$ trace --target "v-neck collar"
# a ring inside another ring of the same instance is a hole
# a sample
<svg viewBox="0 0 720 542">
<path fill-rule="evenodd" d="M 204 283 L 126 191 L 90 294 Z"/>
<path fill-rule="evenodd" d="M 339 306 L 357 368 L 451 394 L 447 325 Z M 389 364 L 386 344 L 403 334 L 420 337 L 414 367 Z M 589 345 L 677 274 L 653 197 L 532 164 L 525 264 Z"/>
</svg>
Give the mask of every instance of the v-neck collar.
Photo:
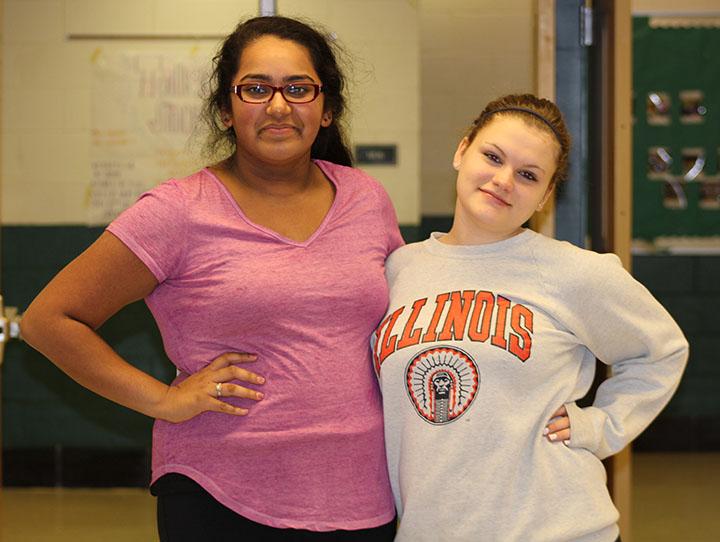
<svg viewBox="0 0 720 542">
<path fill-rule="evenodd" d="M 297 241 L 289 238 L 271 229 L 256 223 L 249 219 L 242 210 L 238 203 L 224 184 L 208 166 L 202 170 L 214 181 L 233 207 L 242 220 L 252 227 L 270 236 L 283 243 L 299 247 L 306 247 L 313 243 L 314 240 L 322 234 L 333 215 L 337 206 L 341 191 L 340 185 L 335 179 L 333 175 L 328 171 L 324 162 L 319 160 L 313 160 L 313 162 L 320 170 L 325 177 L 334 185 L 335 191 L 334 197 L 331 206 L 320 224 L 308 239 L 301 241 Z"/>
</svg>

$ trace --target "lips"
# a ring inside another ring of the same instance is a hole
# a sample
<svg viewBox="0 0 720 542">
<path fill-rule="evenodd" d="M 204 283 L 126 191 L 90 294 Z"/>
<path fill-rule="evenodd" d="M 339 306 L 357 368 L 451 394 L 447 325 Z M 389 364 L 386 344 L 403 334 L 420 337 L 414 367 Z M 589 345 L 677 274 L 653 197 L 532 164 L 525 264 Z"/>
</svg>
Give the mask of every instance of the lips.
<svg viewBox="0 0 720 542">
<path fill-rule="evenodd" d="M 279 133 L 285 133 L 291 131 L 300 131 L 294 125 L 286 124 L 269 124 L 264 126 L 260 130 L 260 132 Z"/>
<path fill-rule="evenodd" d="M 496 194 L 488 190 L 482 189 L 478 189 L 482 192 L 490 196 L 493 200 L 499 204 L 510 207 L 512 205 L 511 204 Z"/>
</svg>

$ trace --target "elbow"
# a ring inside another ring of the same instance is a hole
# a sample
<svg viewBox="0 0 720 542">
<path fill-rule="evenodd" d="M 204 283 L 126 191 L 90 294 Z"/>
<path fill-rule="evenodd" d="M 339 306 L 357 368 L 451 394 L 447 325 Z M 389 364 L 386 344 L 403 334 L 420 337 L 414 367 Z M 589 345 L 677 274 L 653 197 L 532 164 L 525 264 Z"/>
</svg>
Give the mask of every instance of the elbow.
<svg viewBox="0 0 720 542">
<path fill-rule="evenodd" d="M 690 346 L 688 340 L 683 337 L 682 348 L 681 348 L 682 370 L 683 368 L 683 371 L 687 364 L 689 357 Z"/>
<path fill-rule="evenodd" d="M 23 314 L 19 324 L 21 338 L 28 344 L 34 348 L 41 349 L 42 340 L 52 328 L 49 322 L 50 318 L 47 310 L 40 306 L 36 300 L 31 304 Z"/>
<path fill-rule="evenodd" d="M 680 360 L 681 365 L 684 370 L 685 365 L 686 366 L 689 356 L 690 345 L 687 339 L 681 330 L 678 327 L 678 331 L 677 344 L 674 353 L 675 357 Z"/>
<path fill-rule="evenodd" d="M 19 322 L 20 334 L 23 340 L 31 346 L 34 346 L 36 339 L 36 330 L 38 329 L 36 317 L 36 312 L 33 310 L 31 305 L 22 315 L 22 317 Z"/>
<path fill-rule="evenodd" d="M 676 367 L 679 374 L 682 374 L 687 364 L 689 356 L 690 346 L 688 341 L 682 330 L 677 323 L 673 322 L 674 325 L 672 331 L 667 334 L 664 341 L 665 359 L 672 362 L 672 365 Z"/>
<path fill-rule="evenodd" d="M 672 371 L 674 375 L 674 388 L 676 388 L 680 381 L 685 371 L 689 357 L 690 346 L 686 338 L 681 334 L 676 342 L 670 353 L 666 358 L 670 363 L 668 367 L 672 367 Z"/>
</svg>

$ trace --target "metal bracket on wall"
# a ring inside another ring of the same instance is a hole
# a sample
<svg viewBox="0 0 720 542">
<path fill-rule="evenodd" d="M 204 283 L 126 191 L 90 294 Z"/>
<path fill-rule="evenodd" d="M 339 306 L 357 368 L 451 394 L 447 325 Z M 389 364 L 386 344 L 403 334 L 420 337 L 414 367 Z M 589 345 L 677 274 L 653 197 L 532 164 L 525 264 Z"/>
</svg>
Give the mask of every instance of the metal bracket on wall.
<svg viewBox="0 0 720 542">
<path fill-rule="evenodd" d="M 585 47 L 593 46 L 593 14 L 592 3 L 586 0 L 585 5 L 580 7 L 580 44 Z"/>
<path fill-rule="evenodd" d="M 18 313 L 17 307 L 5 307 L 3 303 L 3 299 L 0 294 L 0 367 L 3 362 L 5 344 L 11 339 L 21 339 L 20 334 L 20 323 L 21 317 Z"/>
</svg>

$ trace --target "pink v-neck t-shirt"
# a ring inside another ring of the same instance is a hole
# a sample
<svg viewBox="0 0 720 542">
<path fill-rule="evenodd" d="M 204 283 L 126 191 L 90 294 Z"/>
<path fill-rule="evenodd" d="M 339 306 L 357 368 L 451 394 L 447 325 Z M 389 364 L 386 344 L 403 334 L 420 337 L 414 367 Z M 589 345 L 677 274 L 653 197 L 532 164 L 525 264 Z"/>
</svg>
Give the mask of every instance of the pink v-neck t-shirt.
<svg viewBox="0 0 720 542">
<path fill-rule="evenodd" d="M 148 192 L 107 227 L 142 260 L 160 283 L 145 300 L 157 321 L 167 355 L 179 370 L 177 383 L 225 352 L 252 352 L 259 358 L 248 367 L 265 377 L 262 402 L 231 398 L 226 401 L 250 409 L 244 418 L 209 411 L 179 424 L 156 420 L 153 432 L 152 481 L 169 472 L 180 473 L 194 479 L 225 506 L 252 520 L 275 527 L 321 531 L 365 529 L 389 522 L 395 515 L 385 459 L 381 401 L 372 365 L 369 338 L 388 306 L 388 291 L 384 275 L 384 259 L 402 242 L 392 204 L 380 184 L 359 170 L 321 161 L 315 162 L 336 187 L 335 199 L 323 222 L 309 240 L 298 243 L 250 221 L 215 175 L 206 168 L 186 178 L 169 180 Z"/>
</svg>

